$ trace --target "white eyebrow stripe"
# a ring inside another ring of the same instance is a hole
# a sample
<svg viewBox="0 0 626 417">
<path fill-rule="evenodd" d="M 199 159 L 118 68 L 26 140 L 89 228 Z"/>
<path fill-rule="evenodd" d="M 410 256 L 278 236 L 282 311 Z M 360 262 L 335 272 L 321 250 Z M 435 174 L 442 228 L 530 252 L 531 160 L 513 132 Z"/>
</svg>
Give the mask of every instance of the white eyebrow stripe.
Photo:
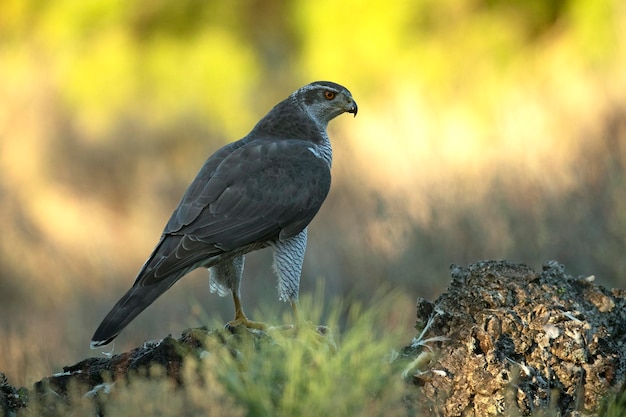
<svg viewBox="0 0 626 417">
<path fill-rule="evenodd" d="M 333 91 L 337 94 L 341 93 L 340 92 L 340 91 L 333 87 L 321 84 L 313 83 L 304 86 L 292 93 L 292 96 L 297 94 L 298 93 L 302 93 L 307 91 L 321 88 Z"/>
</svg>

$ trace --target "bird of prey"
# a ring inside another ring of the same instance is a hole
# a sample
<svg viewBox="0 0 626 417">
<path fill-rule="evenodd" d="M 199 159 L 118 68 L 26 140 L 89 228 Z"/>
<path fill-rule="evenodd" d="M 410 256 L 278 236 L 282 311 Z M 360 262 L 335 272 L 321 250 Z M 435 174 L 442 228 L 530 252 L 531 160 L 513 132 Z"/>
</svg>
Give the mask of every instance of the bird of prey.
<svg viewBox="0 0 626 417">
<path fill-rule="evenodd" d="M 348 90 L 339 84 L 319 80 L 299 88 L 265 115 L 244 138 L 224 146 L 207 159 L 171 216 L 156 247 L 139 272 L 134 284 L 105 317 L 92 338 L 91 348 L 108 344 L 139 314 L 182 277 L 196 268 L 209 268 L 209 289 L 221 296 L 232 294 L 235 308 L 235 319 L 228 324 L 262 329 L 262 324 L 248 320 L 241 305 L 240 286 L 246 253 L 270 246 L 274 254 L 274 269 L 278 277 L 279 299 L 290 302 L 295 311 L 302 265 L 307 239 L 307 227 L 320 208 L 330 189 L 331 177 L 332 149 L 326 129 L 330 120 L 345 112 L 357 114 L 358 107 Z"/>
</svg>

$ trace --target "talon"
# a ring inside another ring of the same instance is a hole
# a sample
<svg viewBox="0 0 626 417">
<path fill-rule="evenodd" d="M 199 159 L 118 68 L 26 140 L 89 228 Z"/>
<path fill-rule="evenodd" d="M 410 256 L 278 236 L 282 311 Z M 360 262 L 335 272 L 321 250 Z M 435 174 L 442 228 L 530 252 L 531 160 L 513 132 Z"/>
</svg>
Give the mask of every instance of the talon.
<svg viewBox="0 0 626 417">
<path fill-rule="evenodd" d="M 243 316 L 244 317 L 239 317 L 225 324 L 225 328 L 232 332 L 238 327 L 242 326 L 251 329 L 264 330 L 268 327 L 265 323 L 252 321 Z"/>
<path fill-rule="evenodd" d="M 233 291 L 233 299 L 235 307 L 235 319 L 229 322 L 225 325 L 225 329 L 227 329 L 233 332 L 235 328 L 242 326 L 248 328 L 261 330 L 265 330 L 268 326 L 264 323 L 260 322 L 255 322 L 248 319 L 245 314 L 241 305 L 241 302 L 239 294 Z"/>
</svg>

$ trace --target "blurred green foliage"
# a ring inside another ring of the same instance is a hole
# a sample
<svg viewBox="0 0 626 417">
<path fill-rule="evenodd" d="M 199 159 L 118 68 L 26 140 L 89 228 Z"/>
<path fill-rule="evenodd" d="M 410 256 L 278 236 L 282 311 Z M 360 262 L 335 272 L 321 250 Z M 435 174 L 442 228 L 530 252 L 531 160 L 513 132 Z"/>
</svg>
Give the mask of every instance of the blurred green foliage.
<svg viewBox="0 0 626 417">
<path fill-rule="evenodd" d="M 337 331 L 341 303 L 328 303 L 310 296 L 303 297 L 303 309 L 316 321 L 321 320 L 326 303 L 330 311 L 328 334 L 322 335 L 305 324 L 296 331 L 292 329 L 271 329 L 261 335 L 242 329 L 238 333 L 196 331 L 190 338 L 196 340 L 201 351 L 186 351 L 191 345 L 173 344 L 183 351 L 184 362 L 177 371 L 173 365 L 169 374 L 157 365 L 138 371 L 129 371 L 127 375 L 117 375 L 115 383 L 105 374 L 105 382 L 93 389 L 75 384 L 69 390 L 69 402 L 64 399 L 65 391 L 52 384 L 39 390 L 43 395 L 32 394 L 27 408 L 18 410 L 20 416 L 49 416 L 80 415 L 133 416 L 141 415 L 184 416 L 210 415 L 229 416 L 355 416 L 396 416 L 407 415 L 403 397 L 411 390 L 402 382 L 400 366 L 393 362 L 403 336 L 396 330 L 387 328 L 384 319 L 392 313 L 399 298 L 399 290 L 384 296 L 376 293 L 371 307 L 366 309 L 356 301 L 346 316 L 351 328 L 340 335 Z M 277 308 L 270 308 L 272 315 L 277 316 Z"/>
<path fill-rule="evenodd" d="M 4 0 L 0 5 L 0 214 L 3 221 L 0 254 L 0 365 L 15 385 L 34 381 L 61 364 L 74 362 L 90 353 L 85 349 L 93 328 L 117 298 L 129 286 L 185 188 L 206 157 L 220 145 L 242 137 L 265 112 L 299 86 L 316 79 L 330 79 L 349 87 L 359 104 L 359 118 L 339 118 L 329 126 L 335 152 L 331 195 L 312 225 L 302 284 L 305 293 L 324 280 L 327 294 L 350 295 L 365 300 L 384 283 L 403 290 L 410 301 L 417 296 L 433 297 L 446 288 L 448 264 L 502 258 L 537 266 L 554 257 L 576 273 L 595 276 L 606 286 L 625 286 L 626 266 L 622 260 L 626 245 L 626 46 L 626 10 L 619 0 L 419 0 L 393 3 L 380 1 L 145 1 L 59 0 L 55 2 Z M 120 349 L 178 330 L 201 309 L 207 316 L 230 319 L 231 305 L 208 294 L 205 274 L 198 272 L 174 288 L 120 337 Z M 258 300 L 273 301 L 276 297 L 268 254 L 249 256 L 244 281 L 244 302 L 255 307 Z M 409 308 L 401 326 L 410 327 L 413 313 Z"/>
</svg>

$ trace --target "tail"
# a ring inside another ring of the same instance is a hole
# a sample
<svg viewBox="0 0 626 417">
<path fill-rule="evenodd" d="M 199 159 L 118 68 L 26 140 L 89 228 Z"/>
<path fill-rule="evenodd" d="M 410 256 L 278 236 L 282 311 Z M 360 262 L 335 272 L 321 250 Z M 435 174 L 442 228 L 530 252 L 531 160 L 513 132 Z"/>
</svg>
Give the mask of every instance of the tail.
<svg viewBox="0 0 626 417">
<path fill-rule="evenodd" d="M 152 253 L 141 269 L 133 285 L 128 291 L 116 304 L 103 320 L 95 332 L 90 345 L 92 349 L 110 343 L 129 323 L 175 283 L 187 273 L 201 266 L 210 267 L 220 259 L 212 257 L 224 252 L 215 246 L 190 238 L 185 235 L 174 235 L 164 234 Z"/>
<path fill-rule="evenodd" d="M 103 320 L 93 335 L 90 346 L 92 349 L 110 343 L 130 322 L 176 282 L 183 274 L 177 274 L 152 284 L 144 285 L 136 283 L 129 290 L 116 304 Z"/>
</svg>

